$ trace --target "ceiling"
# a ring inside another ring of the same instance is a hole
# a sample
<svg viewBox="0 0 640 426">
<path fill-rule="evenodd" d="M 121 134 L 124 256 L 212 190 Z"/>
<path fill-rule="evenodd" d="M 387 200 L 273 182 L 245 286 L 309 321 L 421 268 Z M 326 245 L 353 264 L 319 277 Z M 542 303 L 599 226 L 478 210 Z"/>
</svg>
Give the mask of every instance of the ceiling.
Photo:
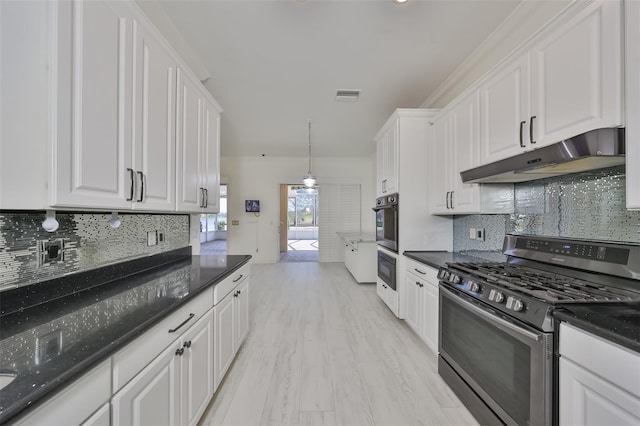
<svg viewBox="0 0 640 426">
<path fill-rule="evenodd" d="M 312 119 L 311 136 L 313 156 L 328 157 L 370 156 L 375 149 L 373 138 L 395 108 L 415 108 L 422 104 L 434 91 L 515 8 L 521 0 L 411 0 L 402 6 L 386 0 L 165 0 L 158 3 L 185 40 L 200 58 L 210 77 L 204 84 L 223 107 L 221 131 L 221 152 L 223 156 L 306 156 L 308 149 L 308 120 Z M 361 90 L 358 102 L 339 102 L 334 99 L 338 89 Z"/>
</svg>

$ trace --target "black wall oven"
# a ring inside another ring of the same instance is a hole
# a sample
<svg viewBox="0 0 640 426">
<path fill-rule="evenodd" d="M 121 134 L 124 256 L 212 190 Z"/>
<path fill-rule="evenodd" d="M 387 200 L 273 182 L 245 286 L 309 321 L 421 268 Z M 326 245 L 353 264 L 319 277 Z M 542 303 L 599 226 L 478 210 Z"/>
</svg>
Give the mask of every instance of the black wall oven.
<svg viewBox="0 0 640 426">
<path fill-rule="evenodd" d="M 396 259 L 390 255 L 386 254 L 380 250 L 378 250 L 377 269 L 377 273 L 379 278 L 390 288 L 396 292 Z"/>
<path fill-rule="evenodd" d="M 397 253 L 398 251 L 398 224 L 399 220 L 398 197 L 397 193 L 378 198 L 376 201 L 376 205 L 373 209 L 376 213 L 376 240 L 378 245 L 385 247 Z"/>
</svg>

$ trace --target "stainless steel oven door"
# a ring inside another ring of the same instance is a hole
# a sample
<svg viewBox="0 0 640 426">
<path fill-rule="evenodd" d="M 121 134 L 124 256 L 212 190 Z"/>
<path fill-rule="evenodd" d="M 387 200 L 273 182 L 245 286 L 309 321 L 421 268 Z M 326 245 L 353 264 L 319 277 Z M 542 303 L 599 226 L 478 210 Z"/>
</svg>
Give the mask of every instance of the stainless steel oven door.
<svg viewBox="0 0 640 426">
<path fill-rule="evenodd" d="M 539 331 L 507 316 L 468 296 L 440 284 L 440 316 L 439 349 L 440 355 L 462 379 L 505 424 L 512 425 L 549 425 L 552 421 L 552 394 L 553 334 Z"/>
</svg>

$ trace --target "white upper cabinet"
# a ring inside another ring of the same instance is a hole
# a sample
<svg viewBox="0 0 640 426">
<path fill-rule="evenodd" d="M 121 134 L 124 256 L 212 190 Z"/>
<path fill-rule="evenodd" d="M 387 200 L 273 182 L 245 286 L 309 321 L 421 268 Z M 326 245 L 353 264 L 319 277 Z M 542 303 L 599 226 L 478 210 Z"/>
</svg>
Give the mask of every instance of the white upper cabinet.
<svg viewBox="0 0 640 426">
<path fill-rule="evenodd" d="M 536 146 L 543 146 L 597 128 L 623 126 L 622 109 L 623 105 L 622 36 L 622 1 L 598 1 L 590 4 L 577 15 L 562 25 L 549 27 L 531 48 L 531 98 L 529 123 L 531 135 L 529 143 Z"/>
<path fill-rule="evenodd" d="M 429 204 L 431 213 L 449 215 L 483 213 L 509 213 L 513 211 L 513 185 L 484 185 L 463 183 L 460 177 L 460 172 L 478 165 L 479 130 L 478 123 L 478 92 L 474 91 L 452 105 L 436 119 L 431 127 L 434 150 L 430 158 L 430 183 Z"/>
<path fill-rule="evenodd" d="M 124 3 L 100 1 L 92 2 L 58 2 L 58 38 L 57 55 L 58 69 L 57 105 L 53 112 L 57 130 L 52 149 L 54 158 L 52 176 L 54 183 L 51 193 L 51 205 L 70 207 L 130 208 L 134 198 L 135 174 L 131 168 L 132 142 L 131 138 L 133 45 L 132 28 L 133 16 Z"/>
<path fill-rule="evenodd" d="M 377 170 L 376 185 L 378 197 L 398 192 L 398 154 L 399 122 L 396 121 L 379 135 L 377 141 Z"/>
<path fill-rule="evenodd" d="M 205 199 L 203 211 L 210 213 L 215 213 L 219 212 L 219 197 L 220 175 L 219 171 L 220 131 L 220 115 L 218 107 L 205 99 L 203 111 L 203 139 L 201 156 L 202 164 L 202 169 L 201 179 L 202 185 L 205 190 Z"/>
<path fill-rule="evenodd" d="M 59 208 L 113 210 L 214 212 L 218 210 L 219 166 L 219 128 L 221 108 L 195 76 L 186 81 L 184 75 L 190 73 L 170 46 L 133 1 L 73 0 L 57 2 L 2 2 L 2 38 L 15 40 L 7 50 L 3 46 L 1 66 L 3 129 L 0 150 L 2 157 L 0 173 L 0 209 L 36 209 Z M 177 184 L 176 169 L 180 167 L 179 160 L 187 163 L 183 179 Z M 188 121 L 177 129 L 177 112 Z M 21 175 L 21 186 L 6 184 Z M 176 148 L 176 136 L 189 142 Z M 30 173 L 23 173 L 27 164 Z"/>
<path fill-rule="evenodd" d="M 178 75 L 177 138 L 176 142 L 177 150 L 177 210 L 188 212 L 217 212 L 219 205 L 219 126 L 221 108 L 201 91 L 200 84 L 192 74 L 182 69 L 178 69 Z"/>
<path fill-rule="evenodd" d="M 527 147 L 526 123 L 529 117 L 528 99 L 529 75 L 529 55 L 526 54 L 507 64 L 482 84 L 479 89 L 480 99 L 480 163 L 490 163 L 517 154 Z"/>
<path fill-rule="evenodd" d="M 625 91 L 626 133 L 626 205 L 628 209 L 640 209 L 640 2 L 629 0 L 624 3 L 625 8 L 626 50 Z"/>
<path fill-rule="evenodd" d="M 134 83 L 135 102 L 133 167 L 135 171 L 137 188 L 133 208 L 170 211 L 175 209 L 175 124 L 176 62 L 164 46 L 142 25 L 134 21 L 133 31 L 135 40 Z"/>
<path fill-rule="evenodd" d="M 572 10 L 564 15 L 540 32 L 524 49 L 514 52 L 506 62 L 490 73 L 479 83 L 481 140 L 480 163 L 487 164 L 529 150 L 536 149 L 597 128 L 622 126 L 624 122 L 622 111 L 622 10 L 620 1 L 589 1 L 575 4 Z"/>
</svg>

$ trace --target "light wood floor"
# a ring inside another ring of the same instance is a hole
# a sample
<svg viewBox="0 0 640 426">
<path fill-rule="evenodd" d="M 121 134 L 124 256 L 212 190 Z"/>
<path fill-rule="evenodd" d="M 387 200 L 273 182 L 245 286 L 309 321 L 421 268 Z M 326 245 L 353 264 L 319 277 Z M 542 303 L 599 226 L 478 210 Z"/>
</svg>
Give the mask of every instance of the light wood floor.
<svg viewBox="0 0 640 426">
<path fill-rule="evenodd" d="M 357 285 L 342 263 L 303 263 L 253 264 L 250 286 L 251 328 L 247 339 L 202 420 L 202 425 L 408 425 L 477 425 L 477 423 L 437 374 L 436 357 L 409 328 L 403 321 L 396 319 L 377 296 L 374 285 Z"/>
</svg>

